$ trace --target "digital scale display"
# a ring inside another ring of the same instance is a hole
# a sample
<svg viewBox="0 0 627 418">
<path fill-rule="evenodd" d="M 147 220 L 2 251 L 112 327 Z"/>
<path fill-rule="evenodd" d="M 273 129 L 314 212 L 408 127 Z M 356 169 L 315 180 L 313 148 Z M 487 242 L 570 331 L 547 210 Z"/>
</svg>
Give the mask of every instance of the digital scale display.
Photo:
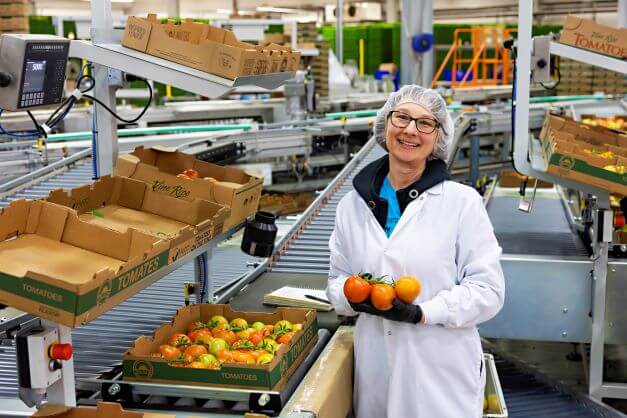
<svg viewBox="0 0 627 418">
<path fill-rule="evenodd" d="M 27 60 L 24 74 L 23 87 L 22 93 L 27 93 L 42 92 L 44 88 L 44 84 L 46 72 L 47 60 Z"/>
</svg>

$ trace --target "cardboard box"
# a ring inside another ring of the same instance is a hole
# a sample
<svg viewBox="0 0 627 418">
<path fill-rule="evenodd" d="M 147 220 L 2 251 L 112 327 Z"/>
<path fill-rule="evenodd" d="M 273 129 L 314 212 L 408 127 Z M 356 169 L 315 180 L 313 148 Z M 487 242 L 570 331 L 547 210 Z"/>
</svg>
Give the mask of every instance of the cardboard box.
<svg viewBox="0 0 627 418">
<path fill-rule="evenodd" d="M 123 355 L 123 380 L 182 384 L 189 385 L 235 387 L 234 388 L 279 390 L 300 364 L 317 341 L 318 324 L 315 310 L 287 308 L 279 308 L 273 313 L 240 312 L 232 310 L 229 305 L 199 304 L 179 308 L 171 323 L 162 325 L 157 329 L 152 337 L 141 336 L 134 342 L 132 347 Z M 228 319 L 243 318 L 249 322 L 260 321 L 266 324 L 272 324 L 284 319 L 294 323 L 302 323 L 303 328 L 295 334 L 290 343 L 281 345 L 272 362 L 263 365 L 234 363 L 223 363 L 219 370 L 198 369 L 170 366 L 166 360 L 153 355 L 158 349 L 174 333 L 185 332 L 189 324 L 198 321 L 207 322 L 213 315 L 222 315 Z"/>
<path fill-rule="evenodd" d="M 613 243 L 618 244 L 627 244 L 627 231 L 618 230 L 613 232 Z"/>
<path fill-rule="evenodd" d="M 104 176 L 94 184 L 82 186 L 67 192 L 61 189 L 54 190 L 48 195 L 47 201 L 76 209 L 81 220 L 120 232 L 132 228 L 169 242 L 168 264 L 173 262 L 197 248 L 205 244 L 222 232 L 224 221 L 230 216 L 230 208 L 203 199 L 183 200 L 153 191 L 146 183 L 131 178 Z"/>
<path fill-rule="evenodd" d="M 512 187 L 519 188 L 522 180 L 524 180 L 524 177 L 513 170 L 502 170 L 499 176 L 499 187 Z M 537 188 L 552 188 L 554 184 L 542 180 L 538 180 Z M 533 186 L 535 179 L 529 176 L 527 186 Z"/>
<path fill-rule="evenodd" d="M 560 116 L 548 114 L 545 120 L 540 137 L 542 144 L 544 157 L 548 167 L 548 171 L 558 176 L 572 179 L 579 182 L 592 185 L 618 194 L 627 195 L 627 173 L 621 172 L 620 167 L 627 168 L 627 136 L 623 135 L 602 127 L 591 127 Z M 604 168 L 609 166 L 619 167 L 615 172 Z M 601 153 L 607 153 L 608 157 L 603 157 Z"/>
<path fill-rule="evenodd" d="M 348 416 L 352 408 L 353 392 L 353 368 L 354 364 L 353 347 L 353 327 L 340 327 L 336 332 L 311 368 L 298 388 L 283 409 L 284 412 L 311 411 L 316 417 L 335 418 L 344 418 Z"/>
<path fill-rule="evenodd" d="M 4 209 L 0 215 L 0 303 L 10 306 L 49 320 L 72 327 L 89 322 L 151 284 L 146 278 L 167 264 L 167 242 L 135 230 L 130 230 L 122 233 L 81 221 L 75 210 L 48 202 L 17 200 Z"/>
<path fill-rule="evenodd" d="M 204 24 L 185 21 L 178 26 L 171 23 L 162 24 L 157 20 L 155 15 L 149 15 L 147 19 L 132 17 L 128 17 L 122 42 L 123 46 L 194 68 L 229 79 L 234 79 L 239 76 L 256 75 L 269 73 L 271 67 L 269 53 L 264 53 L 263 48 L 239 41 L 231 31 Z M 295 58 L 290 51 L 289 56 L 292 62 Z"/>
<path fill-rule="evenodd" d="M 235 168 L 216 165 L 198 160 L 192 155 L 179 152 L 172 148 L 162 147 L 154 147 L 150 148 L 138 147 L 132 153 L 119 156 L 115 170 L 116 175 L 140 180 L 150 185 L 153 191 L 184 200 L 203 199 L 229 207 L 231 211 L 229 218 L 224 222 L 224 229 L 228 229 L 240 224 L 248 217 L 257 211 L 263 183 L 262 178 L 248 174 L 242 170 Z M 176 177 L 189 167 L 199 172 L 199 178 L 189 180 Z M 216 182 L 203 179 L 212 177 Z"/>
<path fill-rule="evenodd" d="M 70 418 L 175 418 L 175 415 L 169 415 L 149 413 L 124 411 L 120 404 L 107 402 L 99 402 L 95 408 L 89 407 L 70 407 L 46 404 L 31 417 Z"/>
<path fill-rule="evenodd" d="M 575 16 L 568 15 L 559 39 L 562 43 L 581 48 L 591 50 L 595 52 L 623 59 L 627 59 L 627 28 L 615 28 L 601 25 L 593 21 L 579 18 Z"/>
<path fill-rule="evenodd" d="M 267 44 L 268 43 L 282 44 L 285 42 L 287 42 L 289 37 L 282 33 L 265 33 L 262 42 Z"/>
<path fill-rule="evenodd" d="M 28 30 L 29 26 L 29 22 L 28 17 L 4 17 L 0 19 L 0 30 L 15 31 L 24 30 Z"/>
<path fill-rule="evenodd" d="M 24 16 L 28 15 L 28 6 L 23 3 L 16 3 L 14 4 L 10 3 L 8 4 L 0 4 L 0 16 Z"/>
</svg>

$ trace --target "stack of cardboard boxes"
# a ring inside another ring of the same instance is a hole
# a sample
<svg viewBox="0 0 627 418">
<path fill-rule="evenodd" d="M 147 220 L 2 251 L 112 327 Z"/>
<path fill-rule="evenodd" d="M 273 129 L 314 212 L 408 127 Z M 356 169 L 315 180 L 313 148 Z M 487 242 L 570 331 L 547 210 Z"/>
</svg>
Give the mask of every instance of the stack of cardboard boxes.
<svg viewBox="0 0 627 418">
<path fill-rule="evenodd" d="M 627 78 L 622 74 L 594 66 L 589 64 L 562 58 L 559 63 L 561 80 L 556 89 L 558 95 L 572 95 L 593 94 L 598 92 L 602 92 L 609 95 L 622 95 L 627 94 Z"/>
<path fill-rule="evenodd" d="M 315 82 L 317 92 L 323 97 L 327 97 L 329 94 L 329 40 L 321 40 L 316 42 L 316 47 L 319 52 L 318 56 L 314 57 L 312 64 L 312 70 Z"/>
<path fill-rule="evenodd" d="M 95 183 L 69 191 L 57 190 L 51 192 L 46 201 L 15 200 L 0 212 L 0 303 L 13 307 L 46 319 L 73 327 L 89 322 L 154 282 L 159 277 L 154 273 L 210 241 L 224 230 L 240 225 L 257 210 L 263 180 L 235 168 L 219 166 L 195 160 L 194 156 L 167 149 L 150 149 L 138 148 L 132 154 L 120 156 L 116 169 L 117 176 L 105 176 Z M 196 173 L 197 178 L 180 175 L 183 171 Z"/>
<path fill-rule="evenodd" d="M 28 12 L 29 7 L 26 0 L 0 0 L 0 33 L 29 33 L 29 25 Z"/>
<path fill-rule="evenodd" d="M 284 46 L 273 44 L 265 46 L 258 46 L 238 41 L 233 32 L 220 28 L 187 20 L 178 25 L 171 22 L 162 23 L 152 14 L 146 18 L 128 17 L 121 45 L 126 47 L 232 80 L 240 76 L 260 75 L 279 72 L 297 71 L 300 59 L 300 53 Z"/>
</svg>

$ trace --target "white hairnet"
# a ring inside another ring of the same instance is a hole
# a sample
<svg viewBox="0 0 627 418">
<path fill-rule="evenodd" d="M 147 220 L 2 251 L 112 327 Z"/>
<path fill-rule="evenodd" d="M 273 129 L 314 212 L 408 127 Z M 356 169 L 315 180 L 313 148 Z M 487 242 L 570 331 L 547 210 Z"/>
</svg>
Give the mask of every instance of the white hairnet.
<svg viewBox="0 0 627 418">
<path fill-rule="evenodd" d="M 443 98 L 434 90 L 415 85 L 406 85 L 396 92 L 392 93 L 383 107 L 377 113 L 374 128 L 375 137 L 378 143 L 387 151 L 386 142 L 386 134 L 387 120 L 389 113 L 399 105 L 405 103 L 414 103 L 429 111 L 440 124 L 439 133 L 433 150 L 432 157 L 446 160 L 448 155 L 454 132 L 454 124 Z"/>
</svg>

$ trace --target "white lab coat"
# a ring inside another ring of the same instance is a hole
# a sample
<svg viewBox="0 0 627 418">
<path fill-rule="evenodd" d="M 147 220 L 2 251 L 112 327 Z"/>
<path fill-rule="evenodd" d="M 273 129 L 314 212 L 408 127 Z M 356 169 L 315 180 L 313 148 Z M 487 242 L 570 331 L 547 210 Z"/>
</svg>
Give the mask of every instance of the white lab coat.
<svg viewBox="0 0 627 418">
<path fill-rule="evenodd" d="M 422 282 L 422 292 L 414 303 L 420 304 L 426 319 L 426 324 L 413 324 L 391 321 L 367 314 L 360 314 L 354 331 L 355 367 L 354 405 L 356 418 L 461 418 L 481 416 L 485 378 L 482 349 L 476 325 L 495 316 L 504 303 L 504 279 L 499 259 L 501 252 L 481 198 L 472 188 L 448 180 L 427 190 L 407 206 L 389 239 L 363 200 L 355 190 L 347 194 L 338 205 L 334 230 L 330 239 L 330 269 L 327 294 L 338 315 L 356 315 L 343 294 L 343 284 L 349 275 L 364 272 L 396 278 L 407 273 L 416 276 Z"/>
</svg>

